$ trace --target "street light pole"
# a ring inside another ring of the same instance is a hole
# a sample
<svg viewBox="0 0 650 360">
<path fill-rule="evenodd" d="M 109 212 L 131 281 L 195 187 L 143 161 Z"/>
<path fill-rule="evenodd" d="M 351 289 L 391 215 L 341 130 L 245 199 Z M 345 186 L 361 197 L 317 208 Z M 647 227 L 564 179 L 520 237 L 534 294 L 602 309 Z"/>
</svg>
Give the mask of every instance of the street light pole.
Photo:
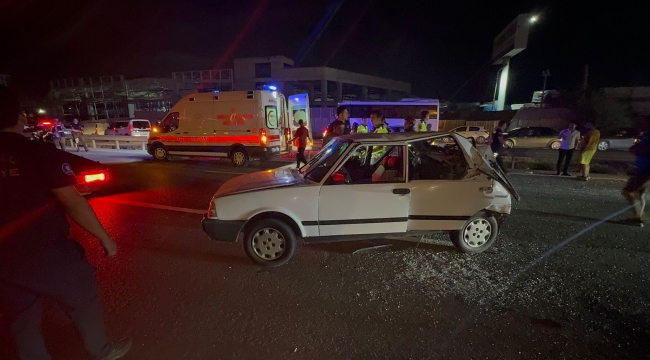
<svg viewBox="0 0 650 360">
<path fill-rule="evenodd" d="M 547 77 L 551 76 L 550 71 L 551 70 L 547 69 L 542 72 L 542 77 L 544 77 L 543 87 L 542 94 L 542 98 L 540 103 L 540 107 L 543 107 L 544 101 L 546 96 L 545 91 L 546 91 Z"/>
</svg>

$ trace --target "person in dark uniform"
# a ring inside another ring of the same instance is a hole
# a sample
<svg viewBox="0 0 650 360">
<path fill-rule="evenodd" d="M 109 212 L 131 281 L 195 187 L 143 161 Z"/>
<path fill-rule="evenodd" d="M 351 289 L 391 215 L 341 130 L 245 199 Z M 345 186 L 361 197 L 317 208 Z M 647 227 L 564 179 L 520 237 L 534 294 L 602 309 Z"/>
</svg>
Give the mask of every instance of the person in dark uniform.
<svg viewBox="0 0 650 360">
<path fill-rule="evenodd" d="M 342 122 L 344 126 L 343 135 L 347 135 L 351 133 L 351 127 L 349 119 L 350 113 L 349 115 L 349 111 L 346 107 L 342 106 L 339 106 L 336 111 L 337 111 L 337 116 L 336 120 Z"/>
<path fill-rule="evenodd" d="M 57 118 L 55 118 L 54 123 L 54 125 L 52 129 L 52 134 L 53 134 L 52 138 L 54 142 L 55 145 L 59 147 L 62 151 L 66 151 L 65 140 L 65 127 L 61 121 Z"/>
<path fill-rule="evenodd" d="M 82 126 L 77 118 L 73 118 L 73 123 L 71 126 L 71 132 L 73 139 L 74 145 L 76 148 L 78 153 L 80 149 L 79 147 L 80 145 L 84 147 L 85 151 L 87 152 L 89 151 L 86 143 L 84 137 L 84 131 L 83 126 Z"/>
<path fill-rule="evenodd" d="M 47 352 L 41 330 L 42 303 L 41 297 L 45 296 L 55 301 L 73 321 L 88 351 L 94 358 L 108 360 L 121 358 L 131 348 L 131 339 L 123 339 L 117 342 L 108 342 L 93 267 L 85 258 L 83 247 L 78 243 L 68 238 L 70 227 L 65 213 L 81 227 L 99 239 L 107 257 L 115 256 L 117 249 L 116 245 L 103 228 L 89 204 L 75 189 L 76 180 L 70 165 L 64 161 L 64 154 L 49 144 L 31 141 L 22 135 L 24 125 L 27 121 L 25 114 L 20 112 L 19 103 L 6 87 L 0 85 L 0 197 L 2 204 L 0 211 L 0 311 L 8 325 L 20 359 L 51 359 Z"/>
</svg>

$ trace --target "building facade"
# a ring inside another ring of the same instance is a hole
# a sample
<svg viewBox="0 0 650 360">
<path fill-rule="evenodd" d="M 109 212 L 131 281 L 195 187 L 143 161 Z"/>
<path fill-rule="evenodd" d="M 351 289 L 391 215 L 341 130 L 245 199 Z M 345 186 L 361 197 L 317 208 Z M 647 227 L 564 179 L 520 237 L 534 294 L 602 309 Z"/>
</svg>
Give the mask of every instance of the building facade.
<svg viewBox="0 0 650 360">
<path fill-rule="evenodd" d="M 373 101 L 391 101 L 409 97 L 411 88 L 409 83 L 372 76 L 326 67 L 293 67 L 293 61 L 283 56 L 235 59 L 233 69 L 174 72 L 170 78 L 152 78 L 126 79 L 122 76 L 106 76 L 90 78 L 76 78 L 51 81 L 51 92 L 46 102 L 49 112 L 69 121 L 75 117 L 85 120 L 92 120 L 126 118 L 142 118 L 154 121 L 161 120 L 166 112 L 183 96 L 196 91 L 211 91 L 254 90 L 263 85 L 274 85 L 285 95 L 308 93 L 313 116 L 327 118 L 331 118 L 337 104 L 344 101 L 364 100 Z"/>
<path fill-rule="evenodd" d="M 234 85 L 236 90 L 253 90 L 262 85 L 276 85 L 279 91 L 287 95 L 302 93 L 308 93 L 312 107 L 334 107 L 339 103 L 345 101 L 390 101 L 399 100 L 410 96 L 411 90 L 411 85 L 405 82 L 367 75 L 326 67 L 294 67 L 294 61 L 284 56 L 270 56 L 272 57 L 249 58 L 234 59 Z"/>
</svg>

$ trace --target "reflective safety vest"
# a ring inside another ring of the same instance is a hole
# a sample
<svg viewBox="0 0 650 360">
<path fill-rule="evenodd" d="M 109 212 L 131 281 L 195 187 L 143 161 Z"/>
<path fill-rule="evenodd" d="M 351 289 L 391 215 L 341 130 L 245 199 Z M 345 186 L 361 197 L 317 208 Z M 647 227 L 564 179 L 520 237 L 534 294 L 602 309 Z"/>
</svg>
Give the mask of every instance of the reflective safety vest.
<svg viewBox="0 0 650 360">
<path fill-rule="evenodd" d="M 427 130 L 427 123 L 424 121 L 420 121 L 419 125 L 418 126 L 418 132 L 426 132 Z"/>
<path fill-rule="evenodd" d="M 384 128 L 386 127 L 381 126 L 379 127 L 374 131 L 377 133 L 388 133 L 388 129 Z"/>
<path fill-rule="evenodd" d="M 362 124 L 358 126 L 357 133 L 368 133 L 368 127 L 365 125 Z"/>
</svg>

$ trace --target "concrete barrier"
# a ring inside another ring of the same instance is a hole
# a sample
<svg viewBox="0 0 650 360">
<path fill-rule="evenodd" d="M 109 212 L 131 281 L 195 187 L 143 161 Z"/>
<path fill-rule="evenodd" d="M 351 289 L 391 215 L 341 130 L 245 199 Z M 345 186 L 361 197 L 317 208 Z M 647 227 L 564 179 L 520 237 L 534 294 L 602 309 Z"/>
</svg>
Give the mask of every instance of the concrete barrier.
<svg viewBox="0 0 650 360">
<path fill-rule="evenodd" d="M 149 137 L 139 136 L 121 136 L 99 135 L 84 135 L 84 139 L 87 145 L 92 148 L 103 147 L 113 147 L 118 150 L 122 147 L 137 147 L 143 150 L 146 150 L 146 145 Z M 70 136 L 66 136 L 66 146 L 74 147 L 74 139 Z"/>
</svg>

